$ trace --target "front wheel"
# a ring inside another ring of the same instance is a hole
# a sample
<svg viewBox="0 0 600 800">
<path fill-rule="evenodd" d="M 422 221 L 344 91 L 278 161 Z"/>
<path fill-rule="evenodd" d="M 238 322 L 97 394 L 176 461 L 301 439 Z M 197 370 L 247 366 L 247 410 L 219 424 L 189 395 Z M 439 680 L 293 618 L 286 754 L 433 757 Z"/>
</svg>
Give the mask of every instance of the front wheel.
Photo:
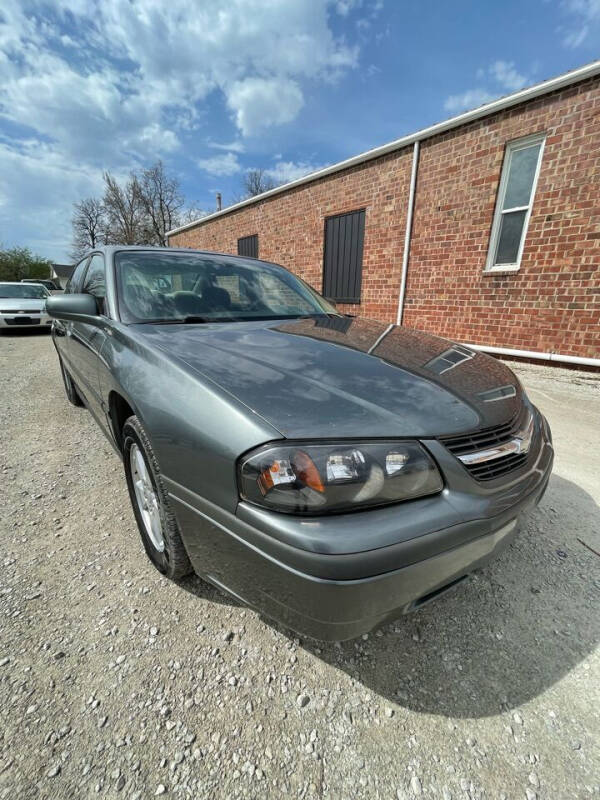
<svg viewBox="0 0 600 800">
<path fill-rule="evenodd" d="M 150 559 L 159 571 L 169 578 L 178 579 L 190 573 L 192 568 L 180 535 L 178 524 L 169 504 L 167 493 L 162 482 L 159 466 L 147 436 L 141 424 L 136 416 L 131 416 L 126 421 L 123 428 L 123 455 L 126 479 L 130 498 L 144 547 Z"/>
</svg>

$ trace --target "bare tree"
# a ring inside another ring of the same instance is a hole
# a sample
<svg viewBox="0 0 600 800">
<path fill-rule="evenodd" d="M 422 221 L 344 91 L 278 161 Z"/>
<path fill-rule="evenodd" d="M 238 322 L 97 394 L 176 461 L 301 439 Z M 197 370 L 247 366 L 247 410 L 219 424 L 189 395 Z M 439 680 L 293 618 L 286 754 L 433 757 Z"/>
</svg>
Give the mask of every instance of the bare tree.
<svg viewBox="0 0 600 800">
<path fill-rule="evenodd" d="M 139 244 L 147 244 L 147 233 L 140 195 L 139 182 L 135 174 L 131 173 L 129 178 L 123 185 L 119 184 L 115 177 L 108 172 L 104 172 L 103 177 L 105 188 L 104 196 L 102 202 L 107 222 L 107 243 L 132 245 Z"/>
<path fill-rule="evenodd" d="M 251 169 L 246 172 L 243 177 L 243 187 L 245 198 L 252 197 L 275 188 L 277 185 L 266 173 L 265 169 Z"/>
<path fill-rule="evenodd" d="M 213 212 L 201 209 L 194 205 L 181 209 L 178 220 L 177 225 L 184 225 L 195 221 L 206 216 Z"/>
<path fill-rule="evenodd" d="M 75 204 L 72 220 L 73 230 L 72 255 L 76 261 L 88 250 L 103 244 L 134 244 L 167 246 L 166 231 L 204 216 L 208 213 L 197 208 L 193 205 L 186 206 L 177 179 L 166 174 L 163 163 L 159 160 L 153 166 L 137 171 L 132 171 L 126 181 L 121 183 L 108 171 L 103 173 L 104 193 L 102 199 L 88 198 Z"/>
<path fill-rule="evenodd" d="M 145 219 L 145 238 L 151 239 L 151 243 L 163 247 L 167 245 L 166 232 L 180 224 L 181 211 L 184 205 L 184 199 L 180 192 L 179 181 L 175 178 L 166 175 L 162 161 L 158 160 L 152 167 L 142 170 L 141 174 L 135 178 L 139 200 Z"/>
<path fill-rule="evenodd" d="M 79 260 L 87 250 L 92 249 L 106 242 L 106 220 L 102 201 L 96 198 L 90 197 L 74 204 L 72 219 L 73 238 L 70 255 L 75 262 Z"/>
</svg>

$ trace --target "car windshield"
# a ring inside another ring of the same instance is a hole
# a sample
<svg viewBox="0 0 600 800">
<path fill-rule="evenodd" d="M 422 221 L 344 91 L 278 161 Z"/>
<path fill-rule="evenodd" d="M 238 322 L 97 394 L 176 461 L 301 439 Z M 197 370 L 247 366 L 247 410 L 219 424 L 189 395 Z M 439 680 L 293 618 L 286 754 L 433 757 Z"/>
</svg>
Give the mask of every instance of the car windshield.
<svg viewBox="0 0 600 800">
<path fill-rule="evenodd" d="M 303 282 L 281 267 L 249 259 L 208 254 L 171 252 L 165 251 L 122 251 L 115 255 L 119 309 L 123 322 L 222 322 L 259 319 L 280 319 L 332 314 L 337 314 L 335 308 Z"/>
<path fill-rule="evenodd" d="M 43 285 L 34 284 L 10 283 L 12 284 L 0 284 L 0 297 L 7 298 L 38 299 L 45 299 L 50 295 Z"/>
</svg>

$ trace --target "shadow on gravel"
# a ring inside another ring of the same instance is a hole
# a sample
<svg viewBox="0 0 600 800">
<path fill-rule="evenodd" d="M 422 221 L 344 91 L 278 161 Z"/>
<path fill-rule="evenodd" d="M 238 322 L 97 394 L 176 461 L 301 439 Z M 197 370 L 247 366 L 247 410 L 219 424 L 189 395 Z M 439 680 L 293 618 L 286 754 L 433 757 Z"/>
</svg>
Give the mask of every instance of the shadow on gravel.
<svg viewBox="0 0 600 800">
<path fill-rule="evenodd" d="M 414 711 L 453 717 L 484 718 L 521 705 L 550 688 L 596 648 L 600 640 L 600 559 L 577 540 L 582 539 L 596 549 L 600 526 L 600 510 L 591 496 L 573 483 L 554 474 L 550 488 L 540 506 L 525 520 L 517 540 L 494 562 L 442 598 L 362 639 L 340 643 L 323 643 L 301 639 L 302 647 L 337 670 L 340 669 L 390 702 Z M 195 576 L 180 582 L 183 589 L 204 599 L 232 606 L 242 605 Z M 264 618 L 263 622 L 291 639 L 298 638 L 290 631 Z M 337 678 L 331 673 L 331 689 Z"/>
<path fill-rule="evenodd" d="M 196 575 L 190 575 L 176 582 L 182 589 L 199 598 L 212 602 L 233 607 L 245 607 L 245 604 L 238 600 L 233 596 L 224 592 Z"/>
<path fill-rule="evenodd" d="M 592 546 L 600 528 L 600 510 L 591 496 L 571 482 L 555 475 L 540 507 L 525 520 L 520 536 L 502 556 L 451 593 L 362 640 L 330 645 L 303 641 L 303 646 L 322 660 L 344 671 L 386 699 L 413 711 L 457 717 L 484 717 L 517 707 L 550 688 L 596 648 L 600 640 L 600 558 L 582 545 L 578 537 Z"/>
</svg>

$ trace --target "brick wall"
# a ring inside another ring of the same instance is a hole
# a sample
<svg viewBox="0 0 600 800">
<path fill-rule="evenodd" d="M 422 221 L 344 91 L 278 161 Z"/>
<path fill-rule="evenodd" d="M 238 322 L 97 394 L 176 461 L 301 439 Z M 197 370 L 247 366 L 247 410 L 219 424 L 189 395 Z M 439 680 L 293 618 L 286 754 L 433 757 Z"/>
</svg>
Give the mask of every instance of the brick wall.
<svg viewBox="0 0 600 800">
<path fill-rule="evenodd" d="M 458 340 L 497 346 L 600 358 L 600 81 L 595 78 L 422 142 L 406 298 L 404 324 Z M 365 207 L 366 216 L 361 305 L 339 307 L 343 310 L 392 323 L 396 318 L 412 153 L 412 147 L 370 161 L 249 206 L 170 237 L 171 246 L 196 247 L 236 253 L 238 237 L 259 233 L 259 256 L 290 268 L 320 291 L 322 287 L 324 217 Z M 548 134 L 520 270 L 515 273 L 483 274 L 506 141 L 542 131 Z"/>
<path fill-rule="evenodd" d="M 600 86 L 597 79 L 501 113 L 424 142 L 421 149 L 405 307 L 404 324 L 462 341 L 529 350 L 600 358 Z M 538 184 L 519 272 L 484 273 L 496 198 L 506 141 L 542 131 L 547 135 Z"/>
</svg>

